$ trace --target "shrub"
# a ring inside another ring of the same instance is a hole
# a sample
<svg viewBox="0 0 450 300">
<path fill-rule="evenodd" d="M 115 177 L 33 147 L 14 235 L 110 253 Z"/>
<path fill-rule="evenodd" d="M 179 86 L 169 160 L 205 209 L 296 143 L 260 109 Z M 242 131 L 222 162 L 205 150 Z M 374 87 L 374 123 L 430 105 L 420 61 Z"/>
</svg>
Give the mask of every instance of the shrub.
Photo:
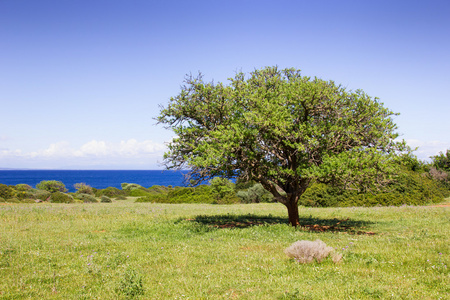
<svg viewBox="0 0 450 300">
<path fill-rule="evenodd" d="M 120 195 L 121 196 L 116 196 L 115 199 L 118 200 L 127 200 L 127 197 Z"/>
<path fill-rule="evenodd" d="M 42 201 L 47 201 L 51 195 L 52 194 L 48 191 L 42 190 L 34 189 L 32 190 L 33 196 L 33 198 L 38 199 Z"/>
<path fill-rule="evenodd" d="M 97 203 L 98 201 L 93 195 L 87 194 L 83 194 L 79 193 L 81 194 L 76 194 L 76 196 L 75 197 L 85 203 Z"/>
<path fill-rule="evenodd" d="M 405 154 L 401 154 L 398 158 L 398 163 L 404 168 L 405 168 L 410 171 L 419 172 L 427 171 L 429 167 L 427 163 L 420 160 L 414 155 L 412 153 L 409 153 Z"/>
<path fill-rule="evenodd" d="M 11 187 L 0 183 L 0 197 L 5 198 L 3 199 L 8 199 L 14 197 L 14 189 Z"/>
<path fill-rule="evenodd" d="M 30 190 L 26 191 L 16 191 L 15 193 L 15 197 L 19 199 L 28 199 L 26 198 L 34 199 L 35 197 L 33 192 L 31 191 L 33 190 Z"/>
<path fill-rule="evenodd" d="M 310 263 L 314 261 L 314 259 L 319 263 L 323 261 L 333 250 L 333 248 L 328 246 L 320 240 L 312 241 L 301 240 L 296 242 L 286 249 L 284 250 L 285 254 L 292 258 L 301 263 Z"/>
<path fill-rule="evenodd" d="M 0 202 L 5 202 L 5 199 L 1 197 L 0 198 Z"/>
<path fill-rule="evenodd" d="M 224 197 L 217 199 L 212 202 L 214 204 L 236 204 L 240 203 L 240 198 L 232 194 L 228 194 L 230 195 L 225 195 Z"/>
<path fill-rule="evenodd" d="M 77 191 L 77 193 L 88 194 L 92 195 L 94 194 L 93 189 L 92 187 L 84 183 L 76 183 L 74 186 Z"/>
<path fill-rule="evenodd" d="M 169 203 L 167 196 L 168 195 L 151 194 L 144 197 L 140 197 L 135 200 L 135 202 L 143 202 L 160 203 Z"/>
<path fill-rule="evenodd" d="M 328 185 L 317 183 L 312 183 L 299 200 L 299 204 L 305 206 L 327 207 L 346 206 L 373 206 L 380 205 L 384 206 L 417 205 L 421 205 L 439 202 L 450 194 L 448 187 L 446 189 L 446 184 L 433 179 L 427 173 L 411 171 L 405 168 L 396 179 L 383 190 L 375 193 L 360 193 L 353 191 L 339 189 Z"/>
<path fill-rule="evenodd" d="M 38 184 L 36 186 L 38 189 L 48 191 L 52 193 L 57 192 L 67 192 L 67 190 L 65 186 L 61 181 L 50 180 L 48 181 L 42 181 Z"/>
<path fill-rule="evenodd" d="M 5 202 L 12 203 L 20 203 L 19 199 L 15 198 L 10 198 L 5 200 L 7 201 Z"/>
<path fill-rule="evenodd" d="M 19 191 L 27 191 L 32 190 L 32 187 L 30 185 L 26 184 L 17 184 L 15 187 L 16 190 Z"/>
<path fill-rule="evenodd" d="M 217 200 L 219 200 L 222 198 L 233 196 L 235 195 L 235 184 L 227 178 L 215 177 L 209 181 L 210 184 L 214 194 L 215 194 Z"/>
<path fill-rule="evenodd" d="M 71 197 L 71 196 L 58 191 L 53 193 L 52 193 L 50 197 L 50 202 L 55 203 L 73 203 L 74 201 L 73 197 Z"/>
<path fill-rule="evenodd" d="M 169 185 L 168 187 L 164 186 L 155 185 L 147 189 L 149 193 L 167 193 L 172 190 L 173 190 L 172 186 Z M 195 188 L 197 189 L 199 187 L 203 186 L 202 185 L 197 187 Z"/>
<path fill-rule="evenodd" d="M 149 195 L 149 193 L 144 190 L 138 189 L 131 189 L 133 190 L 129 190 L 128 195 L 132 197 L 140 197 Z"/>
<path fill-rule="evenodd" d="M 235 189 L 238 190 L 246 190 L 250 188 L 256 184 L 256 182 L 254 181 L 245 181 L 239 178 L 236 180 Z"/>
<path fill-rule="evenodd" d="M 430 157 L 432 158 L 432 164 L 436 169 L 441 170 L 448 172 L 450 172 L 450 149 L 448 149 L 445 154 L 442 152 L 439 153 L 439 155 L 434 156 Z"/>
<path fill-rule="evenodd" d="M 137 189 L 141 189 L 145 190 L 145 188 L 140 185 L 133 183 L 121 183 L 122 190 L 126 190 L 129 191 Z"/>
<path fill-rule="evenodd" d="M 239 197 L 242 203 L 252 203 L 269 202 L 273 202 L 274 197 L 271 193 L 264 189 L 262 185 L 258 183 L 250 187 L 246 190 L 242 190 L 237 192 L 236 196 Z"/>
<path fill-rule="evenodd" d="M 107 196 L 102 196 L 101 198 L 101 202 L 104 203 L 110 203 L 112 202 L 111 198 L 110 198 Z"/>
<path fill-rule="evenodd" d="M 214 195 L 211 186 L 205 185 L 200 185 L 196 187 L 180 187 L 170 188 L 162 186 L 154 186 L 148 189 L 147 195 L 137 199 L 136 202 L 176 203 L 217 203 L 217 200 Z M 233 199 L 232 202 L 235 203 L 237 199 Z M 224 200 L 229 202 L 229 199 Z"/>
<path fill-rule="evenodd" d="M 110 197 L 125 196 L 127 195 L 127 191 L 124 191 L 119 189 L 115 187 L 106 187 L 108 188 L 97 190 L 96 189 L 95 195 L 98 197 L 100 197 L 104 195 Z"/>
</svg>

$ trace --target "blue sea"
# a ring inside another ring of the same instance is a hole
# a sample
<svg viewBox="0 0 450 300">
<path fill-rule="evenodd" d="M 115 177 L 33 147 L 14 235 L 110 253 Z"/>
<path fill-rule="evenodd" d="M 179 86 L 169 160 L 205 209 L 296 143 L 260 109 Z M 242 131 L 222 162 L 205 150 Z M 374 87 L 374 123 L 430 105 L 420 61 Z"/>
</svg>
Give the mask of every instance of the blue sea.
<svg viewBox="0 0 450 300">
<path fill-rule="evenodd" d="M 44 180 L 55 180 L 63 182 L 70 192 L 75 192 L 74 184 L 79 183 L 84 183 L 98 189 L 103 189 L 109 187 L 115 187 L 121 189 L 121 183 L 135 183 L 145 187 L 150 187 L 154 185 L 173 186 L 184 186 L 184 179 L 183 175 L 189 171 L 147 170 L 0 170 L 0 183 L 8 185 L 27 184 L 33 187 L 40 182 Z"/>
</svg>

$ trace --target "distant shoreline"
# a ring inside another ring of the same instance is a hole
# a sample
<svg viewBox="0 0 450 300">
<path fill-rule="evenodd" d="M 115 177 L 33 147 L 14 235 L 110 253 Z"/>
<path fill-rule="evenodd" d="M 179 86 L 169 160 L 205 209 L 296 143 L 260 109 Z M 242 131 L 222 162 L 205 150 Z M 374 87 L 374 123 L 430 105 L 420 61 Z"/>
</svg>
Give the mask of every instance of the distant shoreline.
<svg viewBox="0 0 450 300">
<path fill-rule="evenodd" d="M 54 180 L 63 182 L 69 191 L 74 191 L 74 184 L 79 183 L 84 183 L 98 189 L 103 189 L 109 187 L 115 187 L 120 189 L 122 183 L 135 183 L 145 187 L 150 187 L 154 185 L 169 186 L 185 186 L 184 175 L 188 173 L 188 170 L 182 170 L 178 171 L 170 170 L 54 170 L 46 169 L 42 170 L 32 169 L 0 169 L 0 183 L 8 185 L 27 184 L 34 187 L 40 182 L 44 180 Z"/>
</svg>

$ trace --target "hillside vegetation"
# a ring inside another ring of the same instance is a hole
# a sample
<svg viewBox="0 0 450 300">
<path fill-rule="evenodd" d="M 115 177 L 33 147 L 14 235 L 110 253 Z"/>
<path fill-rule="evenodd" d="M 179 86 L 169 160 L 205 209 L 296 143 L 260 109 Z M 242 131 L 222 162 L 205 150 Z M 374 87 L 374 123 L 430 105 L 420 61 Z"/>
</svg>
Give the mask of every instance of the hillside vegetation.
<svg viewBox="0 0 450 300">
<path fill-rule="evenodd" d="M 233 182 L 225 178 L 215 177 L 206 184 L 190 187 L 155 186 L 149 187 L 144 187 L 134 183 L 122 183 L 122 189 L 111 187 L 104 189 L 96 189 L 84 183 L 75 183 L 76 193 L 68 193 L 64 184 L 56 180 L 43 181 L 34 188 L 25 184 L 19 184 L 15 186 L 0 185 L 0 202 L 23 203 L 47 202 L 58 203 L 83 203 L 108 202 L 127 199 L 125 197 L 137 197 L 137 202 L 167 203 L 202 203 L 211 204 L 268 203 L 275 202 L 272 194 L 265 190 L 262 185 L 254 182 Z M 423 205 L 440 202 L 450 195 L 450 180 L 446 157 L 442 154 L 435 158 L 433 162 L 429 164 L 424 163 L 411 156 L 405 156 L 402 162 L 401 171 L 388 184 L 376 191 L 360 191 L 348 189 L 344 189 L 321 183 L 312 183 L 299 200 L 299 204 L 303 206 L 320 207 L 380 206 Z"/>
</svg>

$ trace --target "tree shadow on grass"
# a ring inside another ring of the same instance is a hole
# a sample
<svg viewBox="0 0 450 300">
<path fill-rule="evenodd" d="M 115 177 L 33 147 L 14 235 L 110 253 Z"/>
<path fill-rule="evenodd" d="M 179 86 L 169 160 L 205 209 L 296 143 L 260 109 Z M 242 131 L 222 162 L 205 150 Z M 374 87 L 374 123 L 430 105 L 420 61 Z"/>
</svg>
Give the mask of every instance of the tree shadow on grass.
<svg viewBox="0 0 450 300">
<path fill-rule="evenodd" d="M 224 215 L 199 215 L 192 219 L 186 219 L 189 221 L 215 228 L 245 228 L 255 226 L 263 226 L 279 224 L 289 224 L 288 218 L 278 217 L 270 215 L 254 215 L 250 214 L 244 215 L 235 215 L 228 214 Z M 350 234 L 362 234 L 373 235 L 377 233 L 370 231 L 365 231 L 370 224 L 374 222 L 346 219 L 339 219 L 335 218 L 327 219 L 315 218 L 311 216 L 309 217 L 300 217 L 300 222 L 301 226 L 298 227 L 298 230 L 320 232 L 344 232 Z"/>
</svg>

